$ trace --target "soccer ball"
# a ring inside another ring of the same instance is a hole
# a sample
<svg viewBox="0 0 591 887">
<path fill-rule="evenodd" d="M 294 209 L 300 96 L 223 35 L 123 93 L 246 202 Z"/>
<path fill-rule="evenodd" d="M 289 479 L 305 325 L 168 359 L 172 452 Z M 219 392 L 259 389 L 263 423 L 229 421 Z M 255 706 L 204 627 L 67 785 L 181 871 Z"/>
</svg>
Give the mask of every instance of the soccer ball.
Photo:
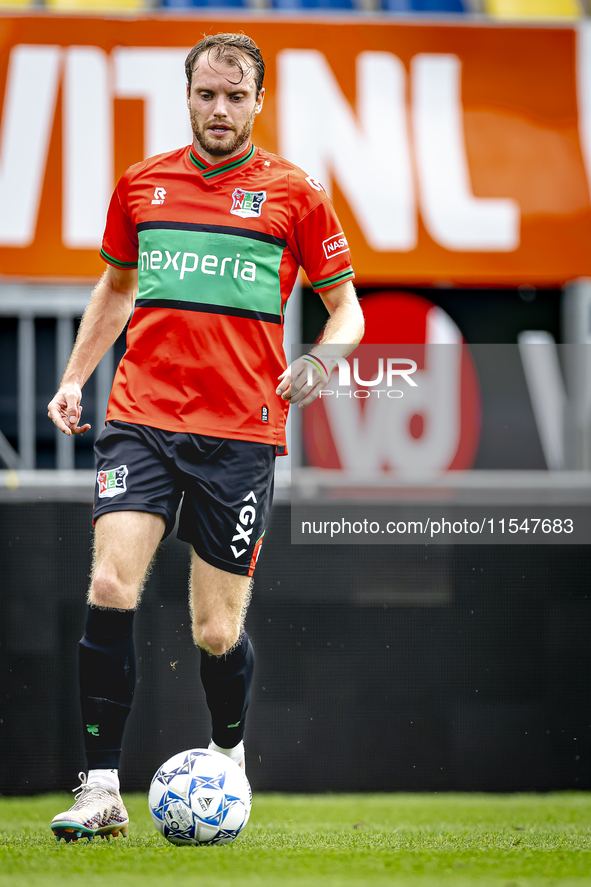
<svg viewBox="0 0 591 887">
<path fill-rule="evenodd" d="M 149 792 L 149 807 L 152 818 L 159 832 L 173 844 L 182 845 L 216 844 L 229 843 L 235 840 L 248 821 L 252 802 L 252 795 L 249 783 L 243 770 L 228 757 L 212 750 L 202 749 L 194 749 L 178 753 L 162 764 L 153 777 Z"/>
</svg>

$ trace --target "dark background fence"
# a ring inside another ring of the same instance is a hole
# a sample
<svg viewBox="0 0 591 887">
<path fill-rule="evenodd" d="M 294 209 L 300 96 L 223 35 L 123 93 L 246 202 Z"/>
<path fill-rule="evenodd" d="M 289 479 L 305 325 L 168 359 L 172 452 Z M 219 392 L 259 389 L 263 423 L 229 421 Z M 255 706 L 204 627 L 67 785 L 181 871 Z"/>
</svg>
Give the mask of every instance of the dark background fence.
<svg viewBox="0 0 591 887">
<path fill-rule="evenodd" d="M 589 555 L 587 547 L 291 546 L 288 505 L 276 504 L 258 570 L 248 626 L 258 658 L 247 733 L 247 771 L 255 790 L 323 791 L 358 790 L 475 790 L 498 791 L 591 788 L 590 643 Z M 25 794 L 72 787 L 85 765 L 77 702 L 77 644 L 85 622 L 84 596 L 90 565 L 91 507 L 81 502 L 2 503 L 0 514 L 0 793 Z M 199 656 L 191 641 L 187 602 L 188 548 L 171 537 L 162 547 L 137 617 L 138 688 L 124 747 L 122 775 L 125 790 L 145 790 L 156 767 L 174 752 L 209 742 L 209 719 L 198 676 Z"/>
</svg>

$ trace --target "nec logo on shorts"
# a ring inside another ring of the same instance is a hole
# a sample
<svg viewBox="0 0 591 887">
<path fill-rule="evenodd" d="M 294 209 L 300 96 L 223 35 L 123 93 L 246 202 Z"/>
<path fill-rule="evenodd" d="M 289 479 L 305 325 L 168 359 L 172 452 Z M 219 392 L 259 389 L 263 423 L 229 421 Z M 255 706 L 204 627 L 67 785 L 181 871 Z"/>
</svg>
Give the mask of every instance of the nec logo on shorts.
<svg viewBox="0 0 591 887">
<path fill-rule="evenodd" d="M 253 531 L 256 517 L 256 509 L 251 505 L 245 505 L 241 510 L 235 527 L 236 533 L 232 538 L 231 542 L 244 543 L 248 546 L 251 544 L 251 535 Z M 231 549 L 235 559 L 237 559 L 247 552 L 247 548 L 238 549 L 237 545 L 231 544 Z M 250 493 L 241 501 L 257 504 L 257 500 L 253 491 L 248 492 Z"/>
<path fill-rule="evenodd" d="M 346 252 L 349 248 L 347 240 L 343 232 L 341 232 L 331 237 L 324 240 L 322 244 L 326 258 L 329 259 L 335 256 Z"/>
<path fill-rule="evenodd" d="M 97 481 L 99 489 L 98 494 L 99 498 L 111 498 L 126 491 L 126 478 L 129 472 L 127 465 L 121 465 L 116 468 L 98 471 L 97 476 Z"/>
<path fill-rule="evenodd" d="M 230 212 L 242 218 L 253 218 L 260 217 L 262 205 L 267 199 L 266 191 L 253 192 L 245 191 L 238 188 L 233 191 L 232 198 L 233 202 Z"/>
</svg>

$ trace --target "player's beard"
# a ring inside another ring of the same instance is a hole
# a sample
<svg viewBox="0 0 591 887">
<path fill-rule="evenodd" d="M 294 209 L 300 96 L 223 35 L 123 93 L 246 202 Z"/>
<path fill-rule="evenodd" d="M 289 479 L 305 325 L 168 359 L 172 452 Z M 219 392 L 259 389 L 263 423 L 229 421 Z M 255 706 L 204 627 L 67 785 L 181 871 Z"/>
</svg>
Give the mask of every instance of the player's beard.
<svg viewBox="0 0 591 887">
<path fill-rule="evenodd" d="M 221 144 L 219 140 L 208 137 L 207 130 L 202 127 L 199 122 L 195 112 L 191 109 L 190 116 L 191 124 L 194 136 L 196 140 L 203 150 L 213 156 L 222 157 L 229 155 L 235 152 L 248 142 L 253 128 L 255 116 L 254 108 L 251 117 L 239 131 L 229 130 L 233 135 L 232 139 L 224 144 Z"/>
</svg>

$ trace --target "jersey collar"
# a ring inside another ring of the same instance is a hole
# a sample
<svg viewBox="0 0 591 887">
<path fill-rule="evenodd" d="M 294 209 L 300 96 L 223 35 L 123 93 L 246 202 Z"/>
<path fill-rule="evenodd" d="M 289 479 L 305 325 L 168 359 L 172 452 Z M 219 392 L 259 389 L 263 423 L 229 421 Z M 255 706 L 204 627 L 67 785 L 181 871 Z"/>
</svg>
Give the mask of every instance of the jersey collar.
<svg viewBox="0 0 591 887">
<path fill-rule="evenodd" d="M 204 179 L 209 180 L 216 178 L 230 171 L 234 171 L 250 162 L 254 155 L 256 150 L 255 146 L 250 142 L 243 153 L 224 162 L 214 165 L 210 165 L 198 155 L 195 152 L 192 145 L 189 150 L 189 158 L 194 167 L 202 173 Z"/>
</svg>

